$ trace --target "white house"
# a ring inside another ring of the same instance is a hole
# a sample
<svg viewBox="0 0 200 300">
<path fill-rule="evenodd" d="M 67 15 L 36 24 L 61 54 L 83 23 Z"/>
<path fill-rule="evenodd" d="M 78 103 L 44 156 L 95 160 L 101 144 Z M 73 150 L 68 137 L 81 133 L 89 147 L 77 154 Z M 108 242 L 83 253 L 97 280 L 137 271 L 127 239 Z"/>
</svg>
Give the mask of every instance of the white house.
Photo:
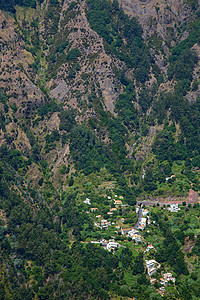
<svg viewBox="0 0 200 300">
<path fill-rule="evenodd" d="M 178 207 L 178 204 L 173 203 L 169 205 L 171 206 L 167 209 L 171 212 L 177 212 L 181 209 Z"/>
<path fill-rule="evenodd" d="M 91 205 L 90 199 L 89 198 L 86 198 L 86 200 L 82 201 L 86 204 Z"/>
<path fill-rule="evenodd" d="M 141 238 L 140 235 L 139 235 L 137 230 L 133 229 L 129 230 L 131 231 L 128 231 L 127 235 L 131 237 L 133 241 L 134 240 L 137 242 L 141 242 Z"/>
<path fill-rule="evenodd" d="M 141 242 L 141 238 L 140 235 L 136 234 L 133 234 L 132 237 L 133 241 L 134 239 L 136 243 Z"/>
<path fill-rule="evenodd" d="M 101 220 L 101 226 L 102 228 L 106 228 L 112 224 L 106 220 L 102 219 L 104 220 Z"/>
<path fill-rule="evenodd" d="M 103 248 L 106 249 L 107 249 L 107 244 L 108 242 L 106 240 L 102 239 L 101 242 Z"/>
<path fill-rule="evenodd" d="M 92 207 L 94 208 L 91 208 L 91 212 L 94 212 L 98 210 L 98 208 L 94 207 L 96 208 Z"/>
<path fill-rule="evenodd" d="M 147 269 L 151 269 L 154 268 L 154 260 L 148 260 L 147 259 L 146 264 Z"/>
<path fill-rule="evenodd" d="M 160 265 L 157 261 L 153 260 L 147 260 L 145 261 L 148 272 L 148 275 L 151 276 L 155 273 L 158 268 L 160 268 Z"/>
<path fill-rule="evenodd" d="M 120 200 L 114 200 L 114 204 L 117 205 L 122 205 L 122 201 Z"/>
<path fill-rule="evenodd" d="M 144 230 L 146 226 L 146 222 L 147 218 L 141 218 L 138 228 Z"/>
<path fill-rule="evenodd" d="M 113 212 L 108 212 L 107 215 L 113 215 Z"/>
<path fill-rule="evenodd" d="M 154 250 L 156 249 L 154 247 L 151 243 L 149 246 L 148 244 L 147 250 L 146 248 L 145 252 L 148 252 L 153 249 Z"/>
<path fill-rule="evenodd" d="M 142 209 L 142 215 L 145 216 L 150 212 L 146 209 Z"/>
<path fill-rule="evenodd" d="M 117 247 L 118 249 L 120 245 L 118 244 L 120 243 L 115 242 L 109 242 L 107 245 L 107 249 L 108 251 L 115 250 Z"/>
<path fill-rule="evenodd" d="M 148 270 L 148 275 L 151 276 L 156 272 L 156 268 L 152 268 Z"/>
</svg>

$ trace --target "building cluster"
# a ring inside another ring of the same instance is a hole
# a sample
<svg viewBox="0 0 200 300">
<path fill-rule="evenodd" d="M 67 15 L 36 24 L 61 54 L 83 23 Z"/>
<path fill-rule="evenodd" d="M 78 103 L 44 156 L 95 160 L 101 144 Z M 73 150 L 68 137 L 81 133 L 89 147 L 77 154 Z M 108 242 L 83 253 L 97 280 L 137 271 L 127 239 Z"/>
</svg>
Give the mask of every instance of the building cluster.
<svg viewBox="0 0 200 300">
<path fill-rule="evenodd" d="M 94 244 L 98 244 L 102 245 L 102 246 L 104 249 L 109 251 L 110 253 L 113 250 L 114 251 L 118 249 L 121 245 L 117 242 L 116 242 L 112 239 L 108 241 L 107 241 L 104 239 L 103 239 L 99 241 L 92 241 L 90 242 Z"/>
<path fill-rule="evenodd" d="M 164 296 L 165 291 L 165 287 L 163 286 L 166 286 L 171 282 L 175 283 L 176 279 L 172 276 L 172 273 L 165 273 L 161 276 L 163 276 L 163 278 L 160 278 L 160 281 L 156 279 L 155 278 L 151 278 L 150 280 L 151 284 L 155 284 L 154 283 L 159 281 L 159 282 L 162 286 L 159 289 L 158 293 L 162 296 Z"/>
<path fill-rule="evenodd" d="M 122 200 L 124 197 L 122 196 L 114 195 L 114 199 L 113 200 L 111 196 L 107 196 L 108 200 L 114 202 L 115 207 L 111 207 L 109 212 L 107 212 L 108 217 L 113 215 L 114 213 L 118 211 L 120 205 L 121 206 L 127 206 L 127 204 L 123 204 Z M 108 222 L 108 220 L 102 220 L 98 222 L 93 223 L 95 224 L 94 225 L 101 229 L 103 228 L 107 228 L 112 224 L 114 224 L 114 222 Z M 90 210 L 93 213 L 98 212 L 99 209 L 96 207 L 91 207 Z M 82 201 L 86 204 L 92 205 L 91 204 L 89 197 L 88 199 L 87 197 L 85 201 Z M 96 215 L 96 219 L 97 217 L 99 220 L 103 217 L 100 215 Z M 121 219 L 122 223 L 124 220 L 125 219 Z M 118 200 L 119 198 L 121 200 Z M 117 197 L 118 199 L 116 199 Z M 88 211 L 87 213 L 89 213 Z"/>
<path fill-rule="evenodd" d="M 101 222 L 95 222 L 94 225 L 99 228 L 102 229 L 102 228 L 106 228 L 107 229 L 109 225 L 110 227 L 111 223 L 112 222 L 107 221 L 109 220 L 103 219 L 101 220 L 99 221 Z M 100 218 L 102 216 L 100 215 L 98 216 L 96 216 Z"/>
<path fill-rule="evenodd" d="M 146 260 L 145 263 L 146 263 L 146 267 L 148 272 L 148 275 L 151 276 L 155 273 L 158 268 L 160 268 L 161 265 L 156 261 L 154 260 Z"/>
<path fill-rule="evenodd" d="M 141 237 L 138 231 L 134 229 L 133 229 L 129 231 L 127 235 L 133 239 L 131 240 L 135 240 L 136 244 L 137 242 L 141 242 Z"/>
<path fill-rule="evenodd" d="M 163 297 L 164 297 L 165 289 L 164 287 L 160 287 L 158 293 Z"/>
<path fill-rule="evenodd" d="M 107 243 L 107 250 L 109 251 L 113 250 L 113 251 L 119 248 L 120 246 L 121 245 L 117 242 L 111 241 Z"/>
<path fill-rule="evenodd" d="M 164 277 L 160 278 L 160 284 L 165 285 L 166 286 L 171 280 L 174 284 L 176 280 L 175 279 L 172 275 L 172 273 L 164 273 L 162 276 Z"/>
<path fill-rule="evenodd" d="M 141 218 L 139 222 L 138 230 L 139 229 L 144 230 L 146 228 L 147 218 Z"/>
<path fill-rule="evenodd" d="M 147 209 L 142 209 L 142 218 L 139 218 L 138 230 L 139 229 L 143 230 L 145 229 L 147 224 L 150 225 L 151 223 L 150 217 L 148 216 L 149 212 Z M 138 207 L 136 207 L 136 213 L 139 213 L 140 208 Z"/>
<path fill-rule="evenodd" d="M 114 199 L 113 200 L 111 196 L 107 196 L 108 200 L 114 202 L 115 207 L 110 208 L 110 210 L 111 211 L 107 212 L 108 217 L 113 215 L 113 213 L 117 212 L 117 211 L 119 208 L 119 206 L 126 206 L 128 204 L 125 204 L 123 205 L 122 200 L 124 197 L 122 196 L 114 195 Z M 104 228 L 106 228 L 107 229 L 111 224 L 112 223 L 107 220 L 101 218 L 103 217 L 99 214 L 100 215 L 96 215 L 96 218 L 100 220 L 96 222 L 95 221 L 94 225 L 101 229 Z M 96 213 L 99 211 L 99 208 L 95 207 L 91 207 L 89 211 L 86 211 L 86 213 L 91 213 L 89 212 Z M 91 205 L 91 200 L 88 198 L 86 198 L 83 202 L 84 204 Z M 119 198 L 121 200 L 118 200 Z M 113 221 L 112 224 L 114 224 Z M 116 199 L 117 197 L 118 199 Z"/>
<path fill-rule="evenodd" d="M 125 236 L 130 238 L 137 243 L 142 242 L 141 234 L 139 230 L 144 230 L 148 224 L 155 224 L 155 221 L 151 221 L 150 218 L 148 209 L 141 207 L 136 207 L 136 212 L 138 215 L 138 222 L 132 227 L 125 228 L 125 225 L 115 225 L 117 231 L 114 232 L 118 233 L 121 229 L 121 234 Z M 159 287 L 158 293 L 164 298 L 165 291 L 165 287 L 171 282 L 175 283 L 175 279 L 172 275 L 172 273 L 166 273 L 162 274 L 162 278 L 158 279 L 152 278 L 152 277 L 161 266 L 156 260 L 153 259 L 149 260 L 145 260 L 146 269 L 150 278 L 151 285 L 158 281 L 160 287 Z M 99 244 L 106 250 L 110 252 L 114 252 L 118 249 L 123 246 L 121 245 L 113 239 L 108 240 L 102 239 L 99 241 L 91 241 L 91 243 Z M 99 209 L 96 207 L 90 207 L 90 212 L 93 212 L 98 220 L 93 224 L 101 229 L 105 228 L 106 229 L 110 226 L 116 224 L 111 221 L 111 222 L 103 218 L 100 214 L 96 215 Z M 114 195 L 114 197 L 108 196 L 108 200 L 114 204 L 107 213 L 108 216 L 113 215 L 113 213 L 118 211 L 120 207 L 124 206 L 122 200 L 123 196 Z M 178 203 L 171 203 L 169 208 L 167 209 L 171 212 L 177 212 L 181 209 L 178 207 Z M 156 251 L 155 247 L 150 243 L 145 250 L 143 250 L 145 254 L 152 250 Z M 83 202 L 86 204 L 91 205 L 90 199 L 86 198 Z M 125 219 L 121 217 L 121 223 L 123 223 Z M 175 177 L 173 175 L 165 180 Z"/>
<path fill-rule="evenodd" d="M 121 228 L 121 234 L 127 236 L 127 237 L 131 237 L 136 243 L 141 242 L 141 237 L 138 231 L 132 227 L 128 227 L 130 228 Z"/>
<path fill-rule="evenodd" d="M 122 235 L 126 235 L 127 237 L 131 237 L 133 241 L 134 239 L 136 243 L 141 242 L 141 235 L 138 230 L 139 229 L 144 230 L 146 227 L 146 225 L 152 223 L 150 222 L 150 218 L 148 215 L 149 211 L 146 209 L 142 209 L 142 210 L 138 207 L 136 207 L 136 213 L 140 214 L 139 215 L 138 221 L 135 227 L 123 228 L 121 228 L 121 231 Z M 141 215 L 140 213 L 141 211 Z"/>
</svg>

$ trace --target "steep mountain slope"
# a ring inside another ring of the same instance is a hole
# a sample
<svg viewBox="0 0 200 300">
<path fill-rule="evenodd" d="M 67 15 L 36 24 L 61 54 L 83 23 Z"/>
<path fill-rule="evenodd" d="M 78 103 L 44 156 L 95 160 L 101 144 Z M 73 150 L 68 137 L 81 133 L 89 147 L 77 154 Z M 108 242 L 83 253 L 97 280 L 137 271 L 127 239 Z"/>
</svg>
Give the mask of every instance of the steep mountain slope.
<svg viewBox="0 0 200 300">
<path fill-rule="evenodd" d="M 200 164 L 200 119 L 199 60 L 200 6 L 197 0 L 173 1 L 138 0 L 134 1 L 81 0 L 76 2 L 67 0 L 19 1 L 0 2 L 0 127 L 1 184 L 0 189 L 2 222 L 1 249 L 3 253 L 1 299 L 15 299 L 15 290 L 19 299 L 54 299 L 106 299 L 112 296 L 149 298 L 152 292 L 150 288 L 140 296 L 139 289 L 125 293 L 120 287 L 123 275 L 120 259 L 97 248 L 81 245 L 86 229 L 95 231 L 93 222 L 81 204 L 84 197 L 91 193 L 97 203 L 105 200 L 111 191 L 122 194 L 130 207 L 135 206 L 136 198 L 168 196 L 186 197 L 191 186 L 197 193 L 200 188 L 199 176 Z M 165 180 L 174 173 L 173 179 Z M 128 252 L 123 254 L 128 257 Z"/>
<path fill-rule="evenodd" d="M 117 2 L 110 3 L 105 1 L 71 2 L 47 1 L 38 6 L 36 10 L 28 7 L 17 7 L 15 17 L 2 11 L 1 16 L 2 23 L 1 36 L 2 45 L 1 52 L 1 85 L 8 96 L 12 111 L 9 113 L 18 121 L 8 126 L 9 135 L 12 135 L 12 127 L 17 125 L 28 138 L 21 142 L 26 149 L 30 152 L 33 139 L 38 141 L 39 148 L 43 157 L 51 162 L 55 160 L 57 152 L 60 158 L 66 151 L 63 142 L 58 147 L 60 138 L 66 142 L 65 122 L 84 123 L 95 132 L 98 138 L 110 148 L 114 155 L 120 155 L 122 159 L 135 157 L 144 160 L 148 159 L 151 149 L 146 144 L 151 144 L 157 128 L 156 120 L 158 117 L 158 125 L 166 118 L 168 109 L 173 110 L 170 103 L 165 103 L 163 109 L 162 93 L 174 92 L 187 97 L 190 101 L 196 101 L 198 93 L 198 68 L 197 64 L 199 19 L 198 14 L 192 11 L 198 7 L 196 1 L 183 3 L 172 1 L 166 5 L 162 1 L 157 5 L 152 1 L 135 1 L 134 5 L 127 1 L 119 4 L 132 16 L 137 17 L 142 26 L 134 19 L 129 19 L 118 6 Z M 60 131 L 57 137 L 57 142 L 48 155 L 44 140 L 47 134 L 54 134 L 56 130 Z M 64 121 L 68 114 L 58 113 L 64 109 L 70 112 L 72 107 L 76 121 Z M 180 123 L 180 115 L 177 120 L 170 117 L 175 122 Z M 130 174 L 136 173 L 134 169 L 130 169 Z M 197 50 L 192 55 L 190 48 Z M 150 24 L 153 18 L 155 26 Z M 173 36 L 168 34 L 173 29 Z M 18 142 L 13 137 L 15 145 Z M 74 126 L 69 126 L 68 131 Z M 49 114 L 48 118 L 44 115 Z"/>
</svg>

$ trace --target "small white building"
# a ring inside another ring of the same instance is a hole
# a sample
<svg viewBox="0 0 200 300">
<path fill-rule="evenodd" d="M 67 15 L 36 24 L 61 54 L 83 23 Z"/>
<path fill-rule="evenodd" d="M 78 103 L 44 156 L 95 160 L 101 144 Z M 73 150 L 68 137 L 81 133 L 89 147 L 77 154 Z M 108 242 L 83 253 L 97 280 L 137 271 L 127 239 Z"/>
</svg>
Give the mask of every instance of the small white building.
<svg viewBox="0 0 200 300">
<path fill-rule="evenodd" d="M 86 200 L 82 201 L 86 204 L 91 205 L 90 199 L 89 198 L 86 198 Z"/>
<path fill-rule="evenodd" d="M 148 260 L 147 259 L 146 264 L 147 269 L 151 269 L 154 268 L 154 260 Z"/>
<path fill-rule="evenodd" d="M 107 245 L 107 250 L 109 251 L 114 250 L 120 247 L 119 243 L 115 242 L 109 242 Z"/>
<path fill-rule="evenodd" d="M 107 246 L 108 242 L 106 240 L 102 239 L 101 242 L 103 248 L 106 249 L 107 249 Z"/>
<path fill-rule="evenodd" d="M 151 276 L 155 273 L 158 268 L 160 268 L 160 265 L 157 261 L 153 260 L 147 260 L 145 261 L 148 272 L 148 275 Z"/>
<path fill-rule="evenodd" d="M 120 200 L 114 200 L 114 205 L 122 205 L 122 201 Z"/>
<path fill-rule="evenodd" d="M 146 222 L 147 218 L 141 218 L 138 228 L 144 230 L 146 227 Z"/>
<path fill-rule="evenodd" d="M 166 181 L 171 180 L 169 179 L 175 178 L 175 175 L 171 175 L 170 177 L 166 177 Z"/>
<path fill-rule="evenodd" d="M 177 212 L 181 209 L 178 207 L 178 204 L 173 203 L 169 205 L 171 206 L 167 209 L 171 212 Z"/>
<path fill-rule="evenodd" d="M 153 284 L 158 281 L 154 278 L 152 278 L 151 280 L 150 278 L 150 283 Z"/>
<path fill-rule="evenodd" d="M 98 241 L 91 241 L 92 244 L 100 244 L 102 242 Z"/>
<path fill-rule="evenodd" d="M 152 268 L 148 270 L 148 275 L 151 276 L 156 272 L 156 268 Z"/>
<path fill-rule="evenodd" d="M 172 276 L 172 273 L 164 273 L 163 276 L 163 278 L 160 278 L 160 283 L 164 285 L 168 284 L 169 281 L 171 281 L 175 283 L 176 279 Z"/>
<path fill-rule="evenodd" d="M 150 212 L 146 209 L 142 209 L 142 215 L 144 216 L 148 216 L 146 215 Z"/>
<path fill-rule="evenodd" d="M 103 219 L 102 221 L 101 219 L 101 226 L 102 228 L 106 228 L 111 225 L 111 222 L 107 222 L 109 221 Z"/>
<path fill-rule="evenodd" d="M 140 224 L 141 223 L 142 224 L 146 224 L 146 222 L 147 218 L 141 218 Z"/>
<path fill-rule="evenodd" d="M 101 226 L 103 226 L 107 225 L 108 221 L 103 219 L 102 221 L 101 219 Z"/>
<path fill-rule="evenodd" d="M 154 246 L 151 244 L 149 246 L 148 244 L 147 250 L 146 248 L 145 252 L 149 252 L 151 250 L 155 250 Z"/>
<path fill-rule="evenodd" d="M 136 243 L 141 242 L 141 236 L 137 234 L 133 234 L 132 238 Z"/>
</svg>

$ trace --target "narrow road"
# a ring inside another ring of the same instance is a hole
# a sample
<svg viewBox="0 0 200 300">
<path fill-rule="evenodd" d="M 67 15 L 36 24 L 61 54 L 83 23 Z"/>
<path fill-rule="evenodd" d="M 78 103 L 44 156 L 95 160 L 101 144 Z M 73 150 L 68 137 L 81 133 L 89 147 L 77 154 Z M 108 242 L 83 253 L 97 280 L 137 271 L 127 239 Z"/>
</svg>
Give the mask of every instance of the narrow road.
<svg viewBox="0 0 200 300">
<path fill-rule="evenodd" d="M 165 206 L 172 204 L 182 204 L 182 202 L 187 202 L 185 203 L 193 205 L 196 203 L 192 203 L 186 200 L 180 201 L 179 200 L 175 201 L 176 200 L 165 202 L 154 201 L 146 200 L 141 200 L 143 201 L 139 201 L 136 203 L 140 205 L 143 204 L 149 206 L 155 205 L 159 204 L 160 206 L 167 205 Z"/>
<path fill-rule="evenodd" d="M 138 219 L 134 227 L 135 230 L 137 230 L 142 217 L 142 208 L 140 207 L 139 206 Z"/>
</svg>

